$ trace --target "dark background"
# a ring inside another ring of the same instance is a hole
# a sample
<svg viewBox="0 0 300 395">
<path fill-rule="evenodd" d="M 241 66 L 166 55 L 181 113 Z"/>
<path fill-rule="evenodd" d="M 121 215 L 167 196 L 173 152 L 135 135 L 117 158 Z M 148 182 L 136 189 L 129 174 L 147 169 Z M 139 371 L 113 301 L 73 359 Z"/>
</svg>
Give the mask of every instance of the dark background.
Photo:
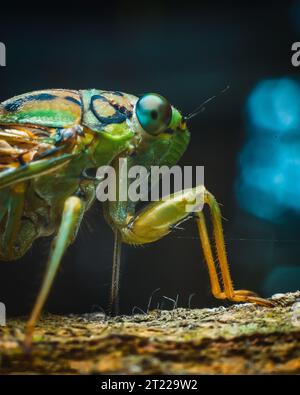
<svg viewBox="0 0 300 395">
<path fill-rule="evenodd" d="M 227 220 L 224 225 L 231 271 L 237 287 L 254 290 L 267 297 L 270 293 L 297 289 L 300 277 L 289 275 L 270 283 L 267 279 L 277 267 L 283 265 L 298 271 L 300 220 L 298 213 L 291 212 L 283 223 L 277 224 L 257 218 L 239 208 L 234 187 L 238 172 L 237 157 L 246 139 L 244 109 L 246 98 L 260 79 L 287 76 L 297 77 L 299 70 L 291 65 L 291 44 L 299 40 L 290 1 L 250 2 L 206 1 L 173 3 L 153 0 L 127 5 L 114 1 L 109 7 L 99 3 L 73 4 L 64 10 L 60 4 L 39 2 L 34 8 L 21 8 L 16 4 L 1 15 L 0 40 L 7 46 L 7 67 L 0 68 L 0 101 L 27 91 L 48 88 L 95 88 L 124 91 L 135 94 L 152 91 L 162 94 L 186 114 L 206 99 L 230 84 L 230 90 L 207 107 L 206 111 L 189 123 L 192 136 L 191 144 L 181 161 L 181 165 L 205 165 L 205 185 L 222 204 L 223 215 Z M 179 294 L 179 306 L 187 306 L 189 295 L 194 294 L 192 306 L 216 306 L 221 303 L 211 297 L 208 278 L 197 236 L 195 223 L 185 224 L 186 231 L 177 231 L 159 242 L 140 248 L 124 246 L 122 263 L 121 306 L 122 312 L 131 312 L 134 305 L 145 310 L 152 290 L 160 288 L 153 300 L 153 307 L 159 302 L 162 308 L 173 307 L 163 296 L 174 298 Z M 97 202 L 83 224 L 78 239 L 65 256 L 46 307 L 50 312 L 88 312 L 107 307 L 113 246 L 112 234 L 102 217 L 101 206 Z M 37 241 L 24 258 L 16 262 L 0 263 L 0 300 L 5 303 L 9 315 L 27 313 L 31 307 L 42 279 L 51 240 L 43 239 Z"/>
</svg>

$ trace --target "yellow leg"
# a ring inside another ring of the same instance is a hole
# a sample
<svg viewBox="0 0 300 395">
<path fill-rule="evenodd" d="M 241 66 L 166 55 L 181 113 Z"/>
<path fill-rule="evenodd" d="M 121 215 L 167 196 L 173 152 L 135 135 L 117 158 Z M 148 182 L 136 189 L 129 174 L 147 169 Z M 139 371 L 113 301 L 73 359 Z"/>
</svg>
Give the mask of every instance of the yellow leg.
<svg viewBox="0 0 300 395">
<path fill-rule="evenodd" d="M 76 235 L 81 221 L 85 206 L 82 200 L 77 197 L 72 196 L 65 201 L 61 224 L 59 228 L 58 233 L 53 243 L 51 255 L 48 262 L 46 272 L 41 289 L 30 317 L 27 323 L 25 341 L 25 348 L 28 350 L 31 346 L 34 329 L 48 295 L 56 274 L 63 255 L 69 245 Z"/>
<path fill-rule="evenodd" d="M 224 299 L 225 297 L 224 293 L 221 290 L 220 284 L 212 252 L 208 235 L 204 216 L 201 211 L 198 215 L 197 223 L 199 232 L 200 239 L 204 255 L 208 270 L 211 284 L 212 295 L 219 299 Z"/>
<path fill-rule="evenodd" d="M 269 307 L 273 307 L 274 303 L 268 300 L 263 299 L 255 295 L 252 291 L 244 290 L 234 290 L 233 284 L 230 273 L 224 241 L 221 217 L 219 206 L 213 195 L 206 191 L 205 192 L 205 202 L 209 205 L 211 213 L 213 227 L 214 237 L 216 245 L 216 251 L 221 271 L 222 280 L 225 291 L 221 291 L 212 251 L 207 232 L 204 216 L 202 212 L 198 213 L 197 223 L 201 242 L 210 277 L 212 293 L 216 298 L 223 299 L 228 299 L 237 302 L 250 302 Z"/>
<path fill-rule="evenodd" d="M 228 264 L 223 234 L 221 215 L 219 206 L 214 197 L 202 186 L 182 191 L 163 199 L 164 200 L 153 203 L 134 216 L 129 216 L 127 226 L 121 226 L 116 223 L 112 226 L 119 230 L 123 242 L 131 244 L 143 244 L 152 242 L 160 239 L 170 232 L 175 225 L 191 214 L 186 211 L 188 205 L 199 209 L 199 201 L 201 201 L 209 206 L 211 214 L 217 259 L 221 270 L 221 276 L 224 289 L 221 289 L 213 255 L 208 235 L 204 217 L 202 211 L 196 211 L 199 234 L 210 279 L 212 292 L 215 297 L 221 299 L 228 299 L 235 302 L 249 302 L 268 307 L 273 307 L 274 303 L 256 296 L 253 292 L 245 290 L 234 290 Z"/>
</svg>

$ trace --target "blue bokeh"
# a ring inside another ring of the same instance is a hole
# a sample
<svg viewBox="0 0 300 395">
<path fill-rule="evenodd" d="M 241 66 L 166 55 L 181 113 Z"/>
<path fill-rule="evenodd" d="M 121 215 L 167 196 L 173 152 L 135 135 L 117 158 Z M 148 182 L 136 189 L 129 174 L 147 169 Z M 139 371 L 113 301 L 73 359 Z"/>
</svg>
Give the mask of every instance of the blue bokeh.
<svg viewBox="0 0 300 395">
<path fill-rule="evenodd" d="M 300 124 L 300 87 L 296 82 L 290 79 L 285 78 L 281 79 L 264 80 L 258 84 L 250 96 L 247 104 L 250 121 L 256 129 L 252 130 L 261 134 L 261 132 L 270 132 L 271 134 L 275 132 L 284 134 L 289 133 L 299 128 Z"/>
<path fill-rule="evenodd" d="M 239 204 L 246 211 L 258 217 L 275 222 L 284 222 L 284 212 L 291 209 L 300 212 L 300 86 L 296 81 L 285 78 L 272 80 L 265 80 L 257 84 L 248 99 L 246 107 L 248 139 L 239 156 L 239 167 L 240 171 L 236 186 L 236 193 Z"/>
</svg>

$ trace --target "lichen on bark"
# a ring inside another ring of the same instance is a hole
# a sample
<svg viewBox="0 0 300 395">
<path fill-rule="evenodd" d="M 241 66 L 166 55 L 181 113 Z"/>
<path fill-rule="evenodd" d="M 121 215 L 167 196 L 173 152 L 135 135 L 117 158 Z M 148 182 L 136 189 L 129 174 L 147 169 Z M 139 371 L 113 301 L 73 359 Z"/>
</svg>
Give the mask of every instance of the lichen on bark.
<svg viewBox="0 0 300 395">
<path fill-rule="evenodd" d="M 71 315 L 65 316 L 44 314 L 36 329 L 31 355 L 24 355 L 22 348 L 25 321 L 21 319 L 10 319 L 5 327 L 0 327 L 0 373 L 39 373 L 52 374 L 56 373 L 69 374 L 83 373 L 106 374 L 235 374 L 273 374 L 300 373 L 300 292 L 273 296 L 278 303 L 277 307 L 270 309 L 248 304 L 233 305 L 227 308 L 222 307 L 210 309 L 187 309 L 179 308 L 172 311 L 155 310 L 145 315 L 122 316 L 108 319 L 102 314 Z"/>
</svg>

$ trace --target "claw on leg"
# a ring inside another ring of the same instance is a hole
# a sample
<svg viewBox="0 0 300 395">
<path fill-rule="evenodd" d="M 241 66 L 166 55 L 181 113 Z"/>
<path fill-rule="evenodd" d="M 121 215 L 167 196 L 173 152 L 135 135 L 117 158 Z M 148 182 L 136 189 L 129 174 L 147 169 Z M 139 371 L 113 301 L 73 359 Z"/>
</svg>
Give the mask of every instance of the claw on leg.
<svg viewBox="0 0 300 395">
<path fill-rule="evenodd" d="M 245 296 L 247 296 L 258 297 L 258 296 L 255 292 L 248 290 L 235 290 L 234 293 L 238 295 Z"/>
<path fill-rule="evenodd" d="M 239 291 L 234 291 L 234 296 L 230 298 L 229 299 L 234 302 L 254 303 L 255 304 L 266 307 L 275 307 L 275 303 L 267 299 L 262 298 L 258 297 L 242 295 L 239 294 Z"/>
</svg>

